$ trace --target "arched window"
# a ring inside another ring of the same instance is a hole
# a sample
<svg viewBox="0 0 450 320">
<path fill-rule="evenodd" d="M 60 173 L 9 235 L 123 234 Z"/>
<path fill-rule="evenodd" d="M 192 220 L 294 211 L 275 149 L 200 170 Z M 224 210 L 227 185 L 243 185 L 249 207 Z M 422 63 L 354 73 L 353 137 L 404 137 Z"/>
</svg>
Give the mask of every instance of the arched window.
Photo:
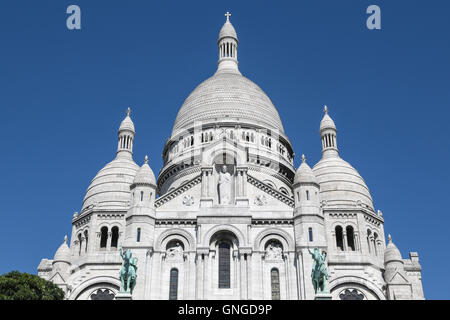
<svg viewBox="0 0 450 320">
<path fill-rule="evenodd" d="M 106 248 L 107 244 L 108 232 L 108 228 L 105 226 L 101 228 L 101 235 L 100 244 L 100 248 Z"/>
<path fill-rule="evenodd" d="M 89 251 L 88 250 L 88 230 L 86 230 L 84 231 L 85 243 L 85 252 Z"/>
<path fill-rule="evenodd" d="M 231 265 L 230 260 L 231 256 L 230 243 L 225 241 L 221 241 L 223 242 L 220 242 L 218 247 L 219 251 L 219 266 L 218 270 L 219 282 L 219 288 L 230 288 L 230 267 Z"/>
<path fill-rule="evenodd" d="M 79 248 L 79 255 L 81 255 L 82 249 L 82 243 L 83 241 L 81 233 L 79 235 L 78 233 Z"/>
<path fill-rule="evenodd" d="M 354 231 L 353 227 L 349 226 L 347 226 L 346 229 L 347 239 L 347 243 L 348 247 L 351 251 L 355 251 L 355 246 Z"/>
<path fill-rule="evenodd" d="M 313 231 L 311 227 L 308 229 L 309 237 L 309 241 L 312 242 L 313 240 Z"/>
<path fill-rule="evenodd" d="M 306 200 L 310 200 L 309 192 L 310 191 L 306 190 Z"/>
<path fill-rule="evenodd" d="M 143 201 L 144 193 L 142 190 L 140 193 L 141 196 L 140 201 L 142 202 Z"/>
<path fill-rule="evenodd" d="M 141 228 L 137 228 L 137 237 L 136 241 L 139 242 L 140 242 L 141 238 Z"/>
<path fill-rule="evenodd" d="M 174 268 L 173 267 L 170 271 L 170 275 L 169 294 L 169 300 L 177 300 L 178 284 L 178 269 Z"/>
<path fill-rule="evenodd" d="M 116 225 L 115 227 L 113 227 L 111 231 L 112 231 L 111 246 L 113 248 L 117 248 L 118 244 L 119 233 L 119 229 Z"/>
<path fill-rule="evenodd" d="M 272 300 L 280 300 L 280 284 L 279 273 L 278 269 L 274 268 L 272 269 L 271 270 L 271 286 L 272 296 Z"/>
<path fill-rule="evenodd" d="M 378 235 L 377 233 L 374 233 L 373 242 L 374 254 L 377 255 L 378 255 L 377 245 Z"/>
<path fill-rule="evenodd" d="M 338 251 L 342 251 L 344 250 L 343 241 L 343 230 L 341 226 L 336 226 L 335 231 L 336 243 L 336 247 Z"/>
<path fill-rule="evenodd" d="M 371 239 L 370 241 L 371 236 L 371 232 L 368 228 L 367 233 L 367 242 L 369 254 L 371 254 Z"/>
</svg>

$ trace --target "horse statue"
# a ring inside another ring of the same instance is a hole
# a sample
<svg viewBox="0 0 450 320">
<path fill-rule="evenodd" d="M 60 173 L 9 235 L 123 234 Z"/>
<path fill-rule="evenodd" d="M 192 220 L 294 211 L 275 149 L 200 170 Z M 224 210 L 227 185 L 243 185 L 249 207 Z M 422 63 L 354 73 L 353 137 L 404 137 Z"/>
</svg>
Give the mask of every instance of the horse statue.
<svg viewBox="0 0 450 320">
<path fill-rule="evenodd" d="M 132 293 L 136 283 L 137 273 L 137 263 L 138 259 L 132 256 L 131 250 L 127 249 L 124 254 L 121 246 L 119 251 L 120 255 L 124 261 L 123 266 L 120 272 L 121 288 L 120 292 Z"/>
<path fill-rule="evenodd" d="M 326 257 L 326 252 L 322 250 L 322 254 L 320 253 L 318 248 L 314 248 L 314 252 L 311 252 L 308 247 L 308 250 L 312 257 L 314 261 L 313 263 L 311 277 L 314 289 L 316 294 L 319 293 L 327 293 L 326 288 L 326 281 L 329 277 L 328 274 L 325 261 Z"/>
</svg>

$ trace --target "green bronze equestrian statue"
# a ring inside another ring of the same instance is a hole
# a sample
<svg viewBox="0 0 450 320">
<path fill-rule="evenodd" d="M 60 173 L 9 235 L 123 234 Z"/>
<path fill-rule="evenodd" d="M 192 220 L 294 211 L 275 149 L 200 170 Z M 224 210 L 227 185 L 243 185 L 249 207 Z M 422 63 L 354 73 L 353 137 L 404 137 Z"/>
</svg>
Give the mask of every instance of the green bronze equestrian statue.
<svg viewBox="0 0 450 320">
<path fill-rule="evenodd" d="M 123 266 L 120 272 L 121 288 L 120 292 L 132 293 L 136 283 L 137 273 L 137 263 L 138 259 L 132 256 L 131 250 L 127 249 L 124 254 L 120 246 L 120 255 L 124 261 Z"/>
<path fill-rule="evenodd" d="M 325 261 L 326 257 L 326 252 L 324 251 L 320 253 L 318 248 L 314 248 L 314 252 L 311 252 L 308 247 L 308 250 L 314 260 L 312 268 L 312 272 L 311 277 L 314 289 L 316 294 L 319 293 L 327 293 L 326 288 L 326 281 L 328 278 L 328 274 Z"/>
</svg>

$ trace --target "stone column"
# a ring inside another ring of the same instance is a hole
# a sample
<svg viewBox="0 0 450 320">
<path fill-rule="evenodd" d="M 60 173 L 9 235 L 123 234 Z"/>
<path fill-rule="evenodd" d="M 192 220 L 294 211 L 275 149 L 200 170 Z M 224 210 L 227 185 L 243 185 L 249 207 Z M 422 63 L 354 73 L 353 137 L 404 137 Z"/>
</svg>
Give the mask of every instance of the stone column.
<svg viewBox="0 0 450 320">
<path fill-rule="evenodd" d="M 240 276 L 240 295 L 241 299 L 246 300 L 247 298 L 247 282 L 246 265 L 245 254 L 241 253 L 239 254 Z"/>
<path fill-rule="evenodd" d="M 196 280 L 196 300 L 199 300 L 203 298 L 203 289 L 202 285 L 203 279 L 203 257 L 201 253 L 197 252 L 196 256 L 197 264 L 196 269 L 197 273 Z"/>
<path fill-rule="evenodd" d="M 252 272 L 250 272 L 252 269 L 252 254 L 250 253 L 248 254 L 247 255 L 246 267 L 247 283 L 247 299 L 250 300 L 252 299 Z"/>
<path fill-rule="evenodd" d="M 299 293 L 298 288 L 296 284 L 298 283 L 296 274 L 295 269 L 294 260 L 295 262 L 295 252 L 289 252 L 288 257 L 288 268 L 290 276 L 290 280 L 291 286 L 290 284 L 291 292 L 291 300 L 298 299 Z"/>
<path fill-rule="evenodd" d="M 297 281 L 298 292 L 299 296 L 299 300 L 304 300 L 305 298 L 305 291 L 304 284 L 303 286 L 305 280 L 304 277 L 304 273 L 302 261 L 302 253 L 301 251 L 297 251 L 296 256 L 296 261 Z"/>
<path fill-rule="evenodd" d="M 287 254 L 283 254 L 283 260 L 285 268 L 285 279 L 286 285 L 285 283 L 286 289 L 286 300 L 290 300 L 291 299 L 290 288 L 290 282 L 289 265 L 289 255 Z"/>
<path fill-rule="evenodd" d="M 208 207 L 212 205 L 213 201 L 213 194 L 211 191 L 213 182 L 212 179 L 213 168 L 211 167 L 202 167 L 202 172 L 201 193 L 201 197 L 200 202 L 201 206 L 206 207 Z"/>
<path fill-rule="evenodd" d="M 344 229 L 342 234 L 343 240 L 343 251 L 348 251 L 348 247 L 347 236 L 345 229 Z"/>
<path fill-rule="evenodd" d="M 249 202 L 248 198 L 247 197 L 247 174 L 248 168 L 246 167 L 238 167 L 236 168 L 237 172 L 237 181 L 236 204 L 239 205 L 244 206 L 248 206 Z"/>
<path fill-rule="evenodd" d="M 110 251 L 111 247 L 112 233 L 111 231 L 108 232 L 107 245 L 107 251 Z"/>
</svg>

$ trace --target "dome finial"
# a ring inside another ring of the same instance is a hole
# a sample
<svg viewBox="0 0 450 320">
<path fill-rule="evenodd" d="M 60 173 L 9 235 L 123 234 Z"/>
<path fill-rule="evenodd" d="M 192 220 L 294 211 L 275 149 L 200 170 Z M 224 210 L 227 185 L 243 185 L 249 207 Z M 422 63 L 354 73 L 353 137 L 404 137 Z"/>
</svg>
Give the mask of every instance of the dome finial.
<svg viewBox="0 0 450 320">
<path fill-rule="evenodd" d="M 305 163 L 306 162 L 306 158 L 304 154 L 302 154 L 301 159 L 302 159 L 302 163 Z"/>
<path fill-rule="evenodd" d="M 130 116 L 131 110 L 131 109 L 132 108 L 128 107 L 126 112 L 127 116 Z"/>
<path fill-rule="evenodd" d="M 144 159 L 144 164 L 148 164 L 148 156 L 146 155 Z"/>
<path fill-rule="evenodd" d="M 64 243 L 67 243 L 68 238 L 66 234 L 64 237 Z"/>
<path fill-rule="evenodd" d="M 225 21 L 229 22 L 229 18 L 231 15 L 232 14 L 227 11 L 225 15 L 227 20 Z"/>
<path fill-rule="evenodd" d="M 392 243 L 392 238 L 390 234 L 389 233 L 388 238 L 389 243 Z"/>
<path fill-rule="evenodd" d="M 324 113 L 327 114 L 328 114 L 328 108 L 325 104 L 324 106 Z"/>
</svg>

